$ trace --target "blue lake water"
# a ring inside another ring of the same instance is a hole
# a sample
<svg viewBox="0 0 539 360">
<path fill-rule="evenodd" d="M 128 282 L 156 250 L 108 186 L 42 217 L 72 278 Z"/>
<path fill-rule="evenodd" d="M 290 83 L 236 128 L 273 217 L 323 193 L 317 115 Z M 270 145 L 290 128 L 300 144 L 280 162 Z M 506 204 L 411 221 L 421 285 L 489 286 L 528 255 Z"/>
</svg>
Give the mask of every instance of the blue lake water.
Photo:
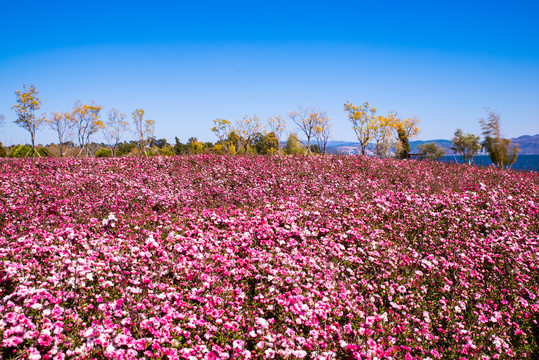
<svg viewBox="0 0 539 360">
<path fill-rule="evenodd" d="M 516 162 L 511 168 L 517 170 L 525 170 L 539 172 L 539 155 L 519 155 Z M 489 155 L 479 155 L 474 157 L 473 164 L 479 166 L 491 166 L 492 164 Z M 461 163 L 465 163 L 463 156 L 458 155 L 449 155 L 443 157 L 440 161 L 446 162 Z"/>
</svg>

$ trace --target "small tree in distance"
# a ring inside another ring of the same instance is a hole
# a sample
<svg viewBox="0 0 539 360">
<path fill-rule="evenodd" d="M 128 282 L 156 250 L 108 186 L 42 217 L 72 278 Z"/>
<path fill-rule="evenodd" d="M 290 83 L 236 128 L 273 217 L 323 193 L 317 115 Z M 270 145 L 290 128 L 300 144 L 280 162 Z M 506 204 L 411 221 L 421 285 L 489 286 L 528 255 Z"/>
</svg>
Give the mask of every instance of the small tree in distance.
<svg viewBox="0 0 539 360">
<path fill-rule="evenodd" d="M 331 123 L 329 118 L 324 114 L 320 118 L 319 125 L 315 129 L 315 138 L 317 142 L 319 153 L 324 154 L 326 153 L 327 144 L 331 135 Z"/>
<path fill-rule="evenodd" d="M 510 140 L 501 137 L 500 120 L 499 114 L 487 108 L 486 110 L 488 114 L 487 119 L 481 119 L 480 123 L 485 139 L 483 145 L 489 154 L 491 161 L 499 168 L 503 168 L 507 166 L 511 167 L 515 162 L 518 156 L 518 146 L 516 143 L 513 147 L 511 156 L 509 153 Z"/>
<path fill-rule="evenodd" d="M 306 151 L 305 150 L 302 145 L 297 136 L 295 133 L 291 133 L 289 136 L 285 146 L 285 152 L 288 154 L 302 154 Z"/>
<path fill-rule="evenodd" d="M 132 113 L 133 119 L 133 123 L 135 127 L 135 132 L 138 138 L 139 144 L 139 150 L 147 156 L 147 152 L 146 150 L 148 139 L 152 138 L 153 136 L 155 125 L 155 121 L 148 119 L 144 119 L 144 115 L 145 111 L 142 109 L 137 109 Z"/>
<path fill-rule="evenodd" d="M 395 136 L 397 140 L 395 147 L 395 154 L 396 158 L 401 159 L 408 159 L 410 150 L 409 140 L 415 137 L 419 134 L 420 130 L 418 125 L 420 121 L 416 116 L 402 120 L 397 113 L 394 113 L 394 125 L 396 132 Z"/>
<path fill-rule="evenodd" d="M 31 136 L 31 141 L 32 149 L 31 147 L 32 156 L 35 154 L 42 156 L 36 151 L 35 144 L 35 136 L 38 129 L 40 128 L 44 121 L 45 116 L 39 117 L 35 116 L 35 112 L 40 109 L 41 102 L 37 96 L 38 92 L 33 84 L 27 88 L 25 84 L 23 86 L 23 90 L 16 90 L 17 104 L 11 108 L 16 112 L 17 116 L 15 123 L 29 132 Z"/>
<path fill-rule="evenodd" d="M 248 147 L 254 139 L 255 135 L 260 132 L 262 127 L 261 122 L 259 116 L 255 115 L 251 117 L 247 115 L 241 120 L 236 120 L 236 126 L 235 131 L 238 136 L 238 143 L 245 153 L 249 152 L 248 151 Z"/>
<path fill-rule="evenodd" d="M 231 153 L 231 146 L 234 146 L 228 139 L 232 131 L 231 122 L 225 119 L 219 118 L 213 120 L 215 126 L 211 129 L 215 134 L 218 139 L 216 146 L 216 151 L 221 151 L 223 150 L 228 153 Z M 235 154 L 235 147 L 234 152 Z"/>
<path fill-rule="evenodd" d="M 108 143 L 112 148 L 112 156 L 116 156 L 116 151 L 120 142 L 122 138 L 129 128 L 129 124 L 124 113 L 119 112 L 117 109 L 113 108 L 108 112 L 108 118 L 106 122 L 106 126 L 103 130 L 104 137 Z"/>
<path fill-rule="evenodd" d="M 286 120 L 280 115 L 276 116 L 267 118 L 268 128 L 268 133 L 273 133 L 277 141 L 279 151 L 282 147 L 281 142 L 282 133 L 284 132 L 286 125 Z"/>
<path fill-rule="evenodd" d="M 352 127 L 359 142 L 361 155 L 365 155 L 365 151 L 370 141 L 373 137 L 374 130 L 377 121 L 376 116 L 376 108 L 370 107 L 369 103 L 367 102 L 358 107 L 347 101 L 344 105 L 344 109 L 348 114 L 348 118 L 352 123 Z"/>
<path fill-rule="evenodd" d="M 307 140 L 306 147 L 308 153 L 312 152 L 311 151 L 311 139 L 316 135 L 317 131 L 324 121 L 328 120 L 325 112 L 321 112 L 317 107 L 305 107 L 298 110 L 290 112 L 288 116 L 298 127 L 305 135 Z"/>
<path fill-rule="evenodd" d="M 404 129 L 398 127 L 397 132 L 397 138 L 398 138 L 397 142 L 395 146 L 395 157 L 398 159 L 406 159 L 409 157 L 409 153 L 411 149 L 410 146 L 408 137 Z"/>
<path fill-rule="evenodd" d="M 452 140 L 451 139 L 452 144 L 450 149 L 463 156 L 465 160 L 470 166 L 473 161 L 473 157 L 481 150 L 481 145 L 479 142 L 479 137 L 475 135 L 471 134 L 464 134 L 461 129 L 457 129 Z"/>
<path fill-rule="evenodd" d="M 57 133 L 59 143 L 58 147 L 60 151 L 60 158 L 65 156 L 70 143 L 73 139 L 75 126 L 76 124 L 71 113 L 67 112 L 61 113 L 54 111 L 51 115 L 46 121 L 48 125 L 48 127 Z"/>
<path fill-rule="evenodd" d="M 387 157 L 391 148 L 393 144 L 393 132 L 396 127 L 396 118 L 395 114 L 391 113 L 387 116 L 380 115 L 376 117 L 375 122 L 372 126 L 372 131 L 373 137 L 375 141 L 375 145 L 376 155 L 379 157 Z"/>
<path fill-rule="evenodd" d="M 82 104 L 80 100 L 77 100 L 74 105 L 74 109 L 72 114 L 77 132 L 78 141 L 81 148 L 78 155 L 86 152 L 86 156 L 91 154 L 87 147 L 90 142 L 90 137 L 100 129 L 104 127 L 104 125 L 100 119 L 100 113 L 103 106 L 96 104 L 92 99 L 91 104 Z"/>
<path fill-rule="evenodd" d="M 430 142 L 422 145 L 419 148 L 419 155 L 420 153 L 422 159 L 427 159 L 433 161 L 438 160 L 444 156 L 445 154 L 445 150 L 440 146 L 434 142 Z"/>
</svg>

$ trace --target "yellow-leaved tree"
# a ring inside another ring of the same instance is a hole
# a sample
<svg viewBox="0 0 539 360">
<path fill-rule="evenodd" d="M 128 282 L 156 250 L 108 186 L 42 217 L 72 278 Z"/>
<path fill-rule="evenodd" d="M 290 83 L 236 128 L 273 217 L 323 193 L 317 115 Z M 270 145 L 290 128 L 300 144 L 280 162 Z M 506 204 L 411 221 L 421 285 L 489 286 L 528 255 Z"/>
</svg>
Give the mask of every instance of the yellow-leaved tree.
<svg viewBox="0 0 539 360">
<path fill-rule="evenodd" d="M 77 100 L 74 105 L 74 109 L 72 115 L 74 121 L 80 148 L 78 156 L 84 153 L 89 156 L 91 155 L 88 146 L 90 141 L 90 137 L 104 127 L 103 123 L 100 119 L 100 113 L 103 106 L 96 104 L 92 99 L 91 104 L 82 104 L 80 100 Z"/>
<path fill-rule="evenodd" d="M 344 109 L 347 113 L 349 121 L 352 123 L 352 127 L 358 140 L 360 149 L 361 155 L 365 155 L 369 143 L 373 138 L 375 130 L 377 126 L 378 120 L 376 117 L 376 108 L 370 106 L 368 102 L 366 102 L 362 105 L 356 106 L 348 101 L 344 104 Z"/>
<path fill-rule="evenodd" d="M 231 122 L 225 119 L 219 118 L 213 120 L 214 125 L 211 129 L 215 134 L 218 139 L 218 141 L 214 149 L 219 152 L 221 152 L 223 148 L 226 152 L 234 154 L 235 150 L 234 144 L 229 140 L 230 135 L 232 131 Z"/>
<path fill-rule="evenodd" d="M 409 157 L 410 147 L 409 141 L 414 138 L 419 134 L 420 130 L 418 125 L 420 121 L 417 117 L 413 117 L 405 119 L 401 119 L 395 111 L 394 116 L 394 128 L 396 141 L 395 146 L 395 157 L 401 159 L 405 159 Z"/>
<path fill-rule="evenodd" d="M 34 85 L 30 85 L 27 89 L 26 84 L 23 85 L 23 90 L 17 90 L 15 93 L 17 98 L 16 103 L 12 108 L 17 115 L 15 123 L 29 132 L 31 136 L 32 156 L 36 154 L 40 156 L 35 147 L 35 136 L 38 129 L 40 128 L 44 121 L 45 115 L 41 117 L 35 115 L 35 112 L 40 109 L 41 103 L 37 95 L 38 93 Z"/>
<path fill-rule="evenodd" d="M 396 119 L 394 114 L 390 113 L 388 116 L 384 116 L 380 115 L 375 118 L 375 122 L 372 129 L 373 133 L 373 138 L 375 141 L 375 145 L 376 155 L 383 158 L 388 156 L 394 139 L 392 136 L 396 127 Z"/>
</svg>

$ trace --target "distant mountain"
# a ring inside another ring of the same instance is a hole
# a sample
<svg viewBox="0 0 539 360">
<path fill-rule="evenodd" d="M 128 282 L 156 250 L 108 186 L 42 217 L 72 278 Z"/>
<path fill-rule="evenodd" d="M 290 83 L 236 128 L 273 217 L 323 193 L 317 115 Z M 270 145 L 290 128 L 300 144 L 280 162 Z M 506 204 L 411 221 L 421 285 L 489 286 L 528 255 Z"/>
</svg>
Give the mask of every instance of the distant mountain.
<svg viewBox="0 0 539 360">
<path fill-rule="evenodd" d="M 526 155 L 535 155 L 539 154 L 539 134 L 534 135 L 526 135 L 515 138 L 510 140 L 514 144 L 518 144 L 519 150 L 519 154 Z"/>
<path fill-rule="evenodd" d="M 518 144 L 519 150 L 519 154 L 524 155 L 539 155 L 539 134 L 534 135 L 524 135 L 517 138 L 510 139 L 512 144 Z M 332 153 L 349 154 L 354 154 L 358 152 L 359 142 L 341 141 L 334 140 L 328 142 L 328 152 Z M 411 152 L 416 153 L 421 145 L 431 142 L 435 142 L 445 150 L 447 155 L 453 155 L 454 153 L 450 148 L 451 144 L 451 140 L 439 139 L 434 140 L 416 140 L 410 142 Z M 374 144 L 370 143 L 368 149 L 368 155 L 372 155 L 374 152 Z"/>
</svg>

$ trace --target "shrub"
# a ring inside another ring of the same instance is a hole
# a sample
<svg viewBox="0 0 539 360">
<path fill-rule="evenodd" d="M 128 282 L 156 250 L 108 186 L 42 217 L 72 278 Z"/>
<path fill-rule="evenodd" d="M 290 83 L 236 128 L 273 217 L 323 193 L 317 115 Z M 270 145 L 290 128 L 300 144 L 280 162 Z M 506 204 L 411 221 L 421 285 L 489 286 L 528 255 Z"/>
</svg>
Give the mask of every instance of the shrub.
<svg viewBox="0 0 539 360">
<path fill-rule="evenodd" d="M 111 157 L 112 156 L 112 152 L 110 149 L 106 148 L 101 148 L 96 152 L 95 156 L 99 158 L 107 157 Z"/>
<path fill-rule="evenodd" d="M 175 154 L 174 147 L 172 146 L 166 146 L 157 150 L 158 155 L 165 156 L 174 156 Z"/>
<path fill-rule="evenodd" d="M 8 157 L 32 157 L 32 147 L 29 145 L 16 145 L 11 151 L 8 155 Z M 44 157 L 51 157 L 53 156 L 48 149 L 44 148 L 38 148 L 40 149 L 36 149 L 39 156 Z M 38 157 L 38 155 L 34 155 L 34 157 Z"/>
<path fill-rule="evenodd" d="M 421 145 L 419 151 L 420 154 L 422 159 L 426 159 L 431 160 L 433 161 L 438 160 L 445 155 L 445 150 L 434 142 L 432 142 Z"/>
<path fill-rule="evenodd" d="M 118 145 L 118 150 L 116 151 L 116 155 L 118 156 L 127 155 L 131 153 L 137 148 L 137 144 L 135 142 L 132 142 L 128 143 L 122 143 Z"/>
</svg>

